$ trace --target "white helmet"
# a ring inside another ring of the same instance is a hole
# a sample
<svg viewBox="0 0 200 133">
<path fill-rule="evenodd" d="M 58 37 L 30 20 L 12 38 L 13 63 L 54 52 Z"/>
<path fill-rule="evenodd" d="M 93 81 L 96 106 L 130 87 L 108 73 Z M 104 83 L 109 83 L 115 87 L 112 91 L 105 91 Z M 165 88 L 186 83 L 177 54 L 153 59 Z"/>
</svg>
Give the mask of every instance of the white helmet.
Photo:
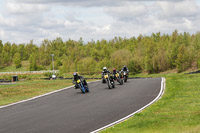
<svg viewBox="0 0 200 133">
<path fill-rule="evenodd" d="M 107 67 L 103 67 L 103 70 L 107 70 Z"/>
</svg>

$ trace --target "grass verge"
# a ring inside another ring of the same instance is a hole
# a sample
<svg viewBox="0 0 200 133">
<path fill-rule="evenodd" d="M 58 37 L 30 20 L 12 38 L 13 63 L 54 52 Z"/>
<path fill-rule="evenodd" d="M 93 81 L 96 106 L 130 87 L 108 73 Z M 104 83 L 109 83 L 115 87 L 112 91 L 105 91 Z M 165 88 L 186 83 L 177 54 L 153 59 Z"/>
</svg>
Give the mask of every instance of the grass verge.
<svg viewBox="0 0 200 133">
<path fill-rule="evenodd" d="M 160 100 L 153 104 L 142 112 L 135 115 L 132 118 L 105 130 L 101 133 L 132 133 L 136 132 L 147 133 L 151 132 L 162 133 L 168 133 L 181 132 L 186 133 L 191 132 L 195 132 L 195 133 L 200 131 L 200 74 L 194 74 L 190 75 L 186 74 L 155 74 L 151 75 L 137 75 L 135 76 L 160 77 L 166 77 L 166 88 L 165 93 Z"/>
</svg>

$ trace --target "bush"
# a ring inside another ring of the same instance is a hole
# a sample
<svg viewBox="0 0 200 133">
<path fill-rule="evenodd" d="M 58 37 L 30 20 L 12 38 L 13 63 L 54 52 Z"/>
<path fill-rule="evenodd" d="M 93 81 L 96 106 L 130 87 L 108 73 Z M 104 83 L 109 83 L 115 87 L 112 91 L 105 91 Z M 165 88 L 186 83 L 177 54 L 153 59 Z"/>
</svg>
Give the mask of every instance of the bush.
<svg viewBox="0 0 200 133">
<path fill-rule="evenodd" d="M 45 76 L 51 78 L 53 74 L 52 72 L 47 72 L 43 74 Z"/>
<path fill-rule="evenodd" d="M 0 79 L 5 80 L 12 80 L 12 76 L 10 75 L 2 75 L 1 77 L 0 75 Z"/>
</svg>

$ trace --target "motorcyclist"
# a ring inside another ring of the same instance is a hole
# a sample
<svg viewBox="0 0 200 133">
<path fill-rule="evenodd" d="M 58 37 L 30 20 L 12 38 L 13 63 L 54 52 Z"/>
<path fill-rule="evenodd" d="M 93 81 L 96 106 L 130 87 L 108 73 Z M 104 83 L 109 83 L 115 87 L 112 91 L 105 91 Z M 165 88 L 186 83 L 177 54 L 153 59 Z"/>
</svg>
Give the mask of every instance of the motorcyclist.
<svg viewBox="0 0 200 133">
<path fill-rule="evenodd" d="M 122 73 L 124 78 L 124 82 L 127 82 L 129 71 L 127 67 L 125 66 L 124 66 L 121 71 L 121 73 Z"/>
<path fill-rule="evenodd" d="M 113 70 L 113 76 L 114 80 L 116 80 L 121 84 L 123 84 L 123 79 L 122 81 L 123 75 L 122 77 L 121 71 L 117 71 L 115 67 Z"/>
<path fill-rule="evenodd" d="M 113 69 L 113 74 L 116 74 L 117 72 L 116 68 Z"/>
<path fill-rule="evenodd" d="M 116 77 L 117 72 L 118 73 L 120 77 L 120 78 L 124 78 L 123 77 L 121 73 L 121 71 L 117 71 L 115 67 L 113 70 L 113 75 L 115 79 Z"/>
<path fill-rule="evenodd" d="M 128 74 L 129 71 L 127 67 L 125 66 L 124 66 L 121 71 L 126 71 Z"/>
<path fill-rule="evenodd" d="M 73 74 L 74 79 L 73 77 L 73 83 L 75 84 L 74 88 L 77 89 L 79 88 L 77 81 L 80 80 L 83 82 L 83 85 L 87 85 L 87 83 L 83 76 L 78 75 L 77 71 L 76 73 L 75 71 Z"/>
<path fill-rule="evenodd" d="M 103 67 L 103 71 L 102 74 L 108 73 L 112 73 L 106 68 L 108 67 Z"/>
<path fill-rule="evenodd" d="M 104 77 L 104 75 L 108 74 L 112 74 L 111 73 L 107 68 L 108 67 L 103 67 L 102 78 L 102 83 L 106 83 L 106 81 Z"/>
<path fill-rule="evenodd" d="M 118 72 L 115 67 L 113 70 L 113 76 L 116 81 L 116 75 Z"/>
</svg>

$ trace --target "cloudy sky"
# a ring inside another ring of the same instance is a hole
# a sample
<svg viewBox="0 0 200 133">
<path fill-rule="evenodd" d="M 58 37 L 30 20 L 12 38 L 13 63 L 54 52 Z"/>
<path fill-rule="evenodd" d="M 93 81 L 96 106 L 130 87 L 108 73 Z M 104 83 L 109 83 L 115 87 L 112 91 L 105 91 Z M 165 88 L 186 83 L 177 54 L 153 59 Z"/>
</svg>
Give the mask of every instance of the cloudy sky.
<svg viewBox="0 0 200 133">
<path fill-rule="evenodd" d="M 34 43 L 39 45 L 44 39 L 54 40 L 56 37 L 60 37 L 65 41 L 69 39 L 78 40 L 82 37 L 85 42 L 93 40 L 110 39 L 114 38 L 116 36 L 127 37 L 127 38 L 135 36 L 136 38 L 139 34 L 146 35 L 150 35 L 154 32 L 158 32 L 170 34 L 176 29 L 180 32 L 185 32 L 195 33 L 200 30 L 200 1 L 196 0 L 164 0 L 160 1 L 156 0 L 99 0 L 98 1 L 92 0 L 0 0 L 0 38 L 3 42 L 20 43 L 28 43 L 30 40 L 34 40 Z"/>
</svg>

